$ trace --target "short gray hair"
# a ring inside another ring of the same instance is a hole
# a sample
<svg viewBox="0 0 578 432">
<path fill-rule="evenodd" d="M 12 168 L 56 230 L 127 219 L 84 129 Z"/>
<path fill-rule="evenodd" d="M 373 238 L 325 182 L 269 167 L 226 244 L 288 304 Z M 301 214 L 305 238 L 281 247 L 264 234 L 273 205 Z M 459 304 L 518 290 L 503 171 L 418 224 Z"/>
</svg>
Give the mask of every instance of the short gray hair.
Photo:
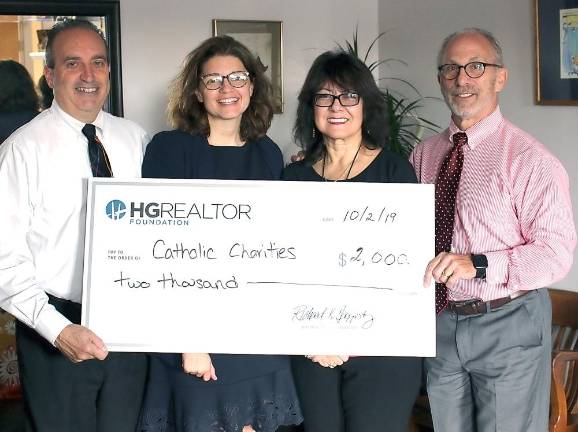
<svg viewBox="0 0 578 432">
<path fill-rule="evenodd" d="M 486 30 L 479 28 L 466 28 L 451 34 L 445 38 L 438 52 L 437 61 L 437 66 L 441 66 L 443 59 L 444 55 L 448 45 L 454 40 L 459 37 L 463 35 L 470 34 L 477 34 L 485 38 L 489 42 L 493 49 L 495 54 L 495 59 L 494 61 L 498 64 L 503 65 L 503 55 L 501 46 L 499 42 L 492 33 Z"/>
</svg>

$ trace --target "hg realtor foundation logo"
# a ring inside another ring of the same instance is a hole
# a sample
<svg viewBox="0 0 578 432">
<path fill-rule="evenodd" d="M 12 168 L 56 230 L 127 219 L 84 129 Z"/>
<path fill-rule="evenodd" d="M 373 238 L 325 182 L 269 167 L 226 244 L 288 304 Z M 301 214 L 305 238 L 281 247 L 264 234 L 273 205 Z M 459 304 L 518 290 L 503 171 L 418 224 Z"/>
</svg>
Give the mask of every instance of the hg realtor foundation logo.
<svg viewBox="0 0 578 432">
<path fill-rule="evenodd" d="M 159 203 L 153 202 L 130 202 L 128 207 L 122 200 L 115 199 L 108 202 L 105 207 L 105 212 L 109 219 L 116 221 L 121 219 L 128 215 L 129 224 L 140 225 L 188 225 L 191 220 L 251 220 L 251 205 L 244 203 L 205 203 L 163 202 Z"/>
<path fill-rule="evenodd" d="M 121 219 L 125 216 L 126 212 L 126 206 L 123 201 L 117 200 L 113 200 L 106 204 L 105 210 L 107 215 L 110 219 L 115 220 Z"/>
</svg>

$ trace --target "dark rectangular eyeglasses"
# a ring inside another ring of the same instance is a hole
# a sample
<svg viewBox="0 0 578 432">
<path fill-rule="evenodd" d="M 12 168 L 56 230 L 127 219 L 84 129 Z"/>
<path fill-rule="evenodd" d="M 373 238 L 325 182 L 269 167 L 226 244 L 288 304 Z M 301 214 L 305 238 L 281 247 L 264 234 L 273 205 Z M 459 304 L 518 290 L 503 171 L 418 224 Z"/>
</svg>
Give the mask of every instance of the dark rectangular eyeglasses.
<svg viewBox="0 0 578 432">
<path fill-rule="evenodd" d="M 340 104 L 345 107 L 348 106 L 354 106 L 358 104 L 360 100 L 360 97 L 358 93 L 349 91 L 350 92 L 345 92 L 338 95 L 335 95 L 327 93 L 318 93 L 314 95 L 314 104 L 319 107 L 328 107 L 332 106 L 335 100 L 339 100 Z"/>
</svg>

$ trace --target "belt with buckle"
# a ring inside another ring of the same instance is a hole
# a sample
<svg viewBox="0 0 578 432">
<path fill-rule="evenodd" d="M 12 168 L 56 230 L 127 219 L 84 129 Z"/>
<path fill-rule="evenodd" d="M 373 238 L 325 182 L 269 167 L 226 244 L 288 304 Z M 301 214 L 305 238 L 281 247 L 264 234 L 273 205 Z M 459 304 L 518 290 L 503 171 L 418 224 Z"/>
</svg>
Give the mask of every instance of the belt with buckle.
<svg viewBox="0 0 578 432">
<path fill-rule="evenodd" d="M 484 301 L 479 299 L 460 301 L 449 301 L 447 307 L 448 310 L 458 315 L 474 315 L 486 313 L 501 307 L 515 299 L 519 298 L 532 291 L 531 289 L 530 291 L 519 291 L 508 296 L 488 301 Z"/>
</svg>

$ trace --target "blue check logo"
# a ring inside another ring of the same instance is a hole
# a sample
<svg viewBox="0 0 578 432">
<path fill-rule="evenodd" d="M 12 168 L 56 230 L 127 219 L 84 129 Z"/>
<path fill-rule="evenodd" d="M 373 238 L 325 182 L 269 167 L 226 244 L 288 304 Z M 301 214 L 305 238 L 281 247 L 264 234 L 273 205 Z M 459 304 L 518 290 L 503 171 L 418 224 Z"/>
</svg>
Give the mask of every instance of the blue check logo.
<svg viewBox="0 0 578 432">
<path fill-rule="evenodd" d="M 126 206 L 123 201 L 117 200 L 111 200 L 106 206 L 106 214 L 111 220 L 116 220 L 120 219 L 124 217 L 126 213 Z"/>
</svg>

